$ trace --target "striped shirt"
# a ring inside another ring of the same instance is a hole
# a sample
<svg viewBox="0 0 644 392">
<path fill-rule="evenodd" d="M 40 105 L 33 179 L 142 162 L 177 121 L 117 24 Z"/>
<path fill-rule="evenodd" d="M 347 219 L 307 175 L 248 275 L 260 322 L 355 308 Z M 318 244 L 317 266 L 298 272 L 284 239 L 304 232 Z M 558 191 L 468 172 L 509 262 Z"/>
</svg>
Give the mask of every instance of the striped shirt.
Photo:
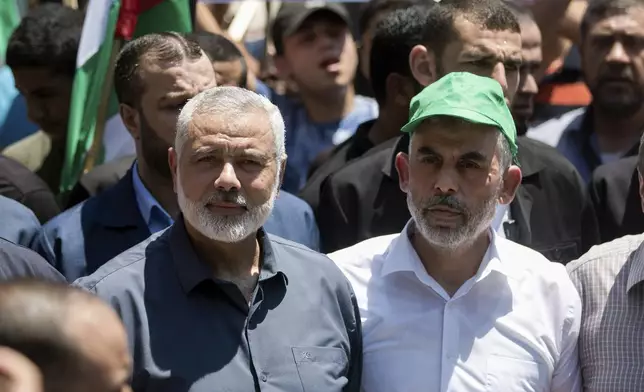
<svg viewBox="0 0 644 392">
<path fill-rule="evenodd" d="M 644 283 L 644 234 L 628 236 L 594 247 L 578 260 L 568 264 L 567 269 L 582 299 L 582 317 L 579 341 L 579 350 L 584 388 L 586 392 L 615 392 L 640 391 L 644 390 Z"/>
</svg>

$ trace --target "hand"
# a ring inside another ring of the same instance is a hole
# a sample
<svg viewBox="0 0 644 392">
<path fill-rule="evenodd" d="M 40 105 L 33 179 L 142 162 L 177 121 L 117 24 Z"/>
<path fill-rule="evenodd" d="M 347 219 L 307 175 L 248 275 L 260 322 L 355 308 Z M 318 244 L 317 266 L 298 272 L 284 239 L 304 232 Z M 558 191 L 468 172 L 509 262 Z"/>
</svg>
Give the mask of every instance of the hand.
<svg viewBox="0 0 644 392">
<path fill-rule="evenodd" d="M 38 368 L 31 361 L 21 354 L 15 351 L 5 347 L 0 347 L 0 392 L 43 392 L 42 381 L 42 376 Z"/>
</svg>

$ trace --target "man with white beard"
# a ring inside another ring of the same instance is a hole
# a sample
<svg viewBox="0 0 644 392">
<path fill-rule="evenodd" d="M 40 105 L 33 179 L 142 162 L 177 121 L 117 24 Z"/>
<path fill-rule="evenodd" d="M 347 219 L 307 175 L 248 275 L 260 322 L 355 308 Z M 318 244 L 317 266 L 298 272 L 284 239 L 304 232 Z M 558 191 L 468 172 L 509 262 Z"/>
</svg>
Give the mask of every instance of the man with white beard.
<svg viewBox="0 0 644 392">
<path fill-rule="evenodd" d="M 581 311 L 580 299 L 563 266 L 549 261 L 537 252 L 498 236 L 491 227 L 497 204 L 510 204 L 521 181 L 521 169 L 513 163 L 517 150 L 515 125 L 500 84 L 493 79 L 464 72 L 448 74 L 419 93 L 411 101 L 409 122 L 401 130 L 411 134 L 408 153 L 399 153 L 395 163 L 412 218 L 400 234 L 373 238 L 330 255 L 350 280 L 357 297 L 363 324 L 363 387 L 365 392 L 439 391 L 443 392 L 526 391 L 578 392 L 580 388 L 577 348 Z"/>
<path fill-rule="evenodd" d="M 238 87 L 219 87 L 199 93 L 183 107 L 179 116 L 174 147 L 169 150 L 169 161 L 181 215 L 170 228 L 127 251 L 75 283 L 109 302 L 122 318 L 128 332 L 134 363 L 132 386 L 134 391 L 237 392 L 260 391 L 292 391 L 359 392 L 362 366 L 361 332 L 357 304 L 349 283 L 338 268 L 325 256 L 297 244 L 266 234 L 262 227 L 271 212 L 280 184 L 286 160 L 284 141 L 284 123 L 279 110 L 264 97 Z"/>
</svg>

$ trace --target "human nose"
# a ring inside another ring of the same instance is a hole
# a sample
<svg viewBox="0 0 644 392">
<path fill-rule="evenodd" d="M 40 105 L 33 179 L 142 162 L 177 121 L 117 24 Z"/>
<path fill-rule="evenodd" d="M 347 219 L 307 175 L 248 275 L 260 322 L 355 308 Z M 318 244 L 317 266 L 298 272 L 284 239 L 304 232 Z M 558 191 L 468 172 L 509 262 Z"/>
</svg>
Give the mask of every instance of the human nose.
<svg viewBox="0 0 644 392">
<path fill-rule="evenodd" d="M 237 190 L 241 188 L 241 185 L 238 178 L 237 178 L 234 166 L 231 162 L 224 162 L 222 169 L 214 184 L 216 188 L 226 191 Z"/>
</svg>

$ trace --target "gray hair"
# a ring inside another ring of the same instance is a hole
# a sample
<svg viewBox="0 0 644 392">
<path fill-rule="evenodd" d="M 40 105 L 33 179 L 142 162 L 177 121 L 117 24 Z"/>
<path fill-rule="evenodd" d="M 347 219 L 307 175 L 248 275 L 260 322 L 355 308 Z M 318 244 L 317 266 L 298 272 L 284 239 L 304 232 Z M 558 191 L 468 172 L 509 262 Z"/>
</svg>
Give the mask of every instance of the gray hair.
<svg viewBox="0 0 644 392">
<path fill-rule="evenodd" d="M 278 170 L 281 163 L 286 157 L 285 146 L 285 124 L 279 109 L 263 96 L 239 87 L 212 87 L 200 93 L 193 98 L 184 106 L 179 115 L 177 125 L 177 129 L 174 146 L 177 156 L 181 155 L 181 151 L 189 135 L 189 127 L 194 115 L 205 114 L 227 116 L 231 118 L 239 118 L 250 113 L 256 113 L 261 110 L 268 116 L 270 127 L 273 132 Z"/>
<path fill-rule="evenodd" d="M 513 163 L 513 158 L 508 140 L 503 134 L 499 132 L 497 144 L 497 151 L 499 159 L 500 171 L 503 174 L 505 174 Z"/>
</svg>

